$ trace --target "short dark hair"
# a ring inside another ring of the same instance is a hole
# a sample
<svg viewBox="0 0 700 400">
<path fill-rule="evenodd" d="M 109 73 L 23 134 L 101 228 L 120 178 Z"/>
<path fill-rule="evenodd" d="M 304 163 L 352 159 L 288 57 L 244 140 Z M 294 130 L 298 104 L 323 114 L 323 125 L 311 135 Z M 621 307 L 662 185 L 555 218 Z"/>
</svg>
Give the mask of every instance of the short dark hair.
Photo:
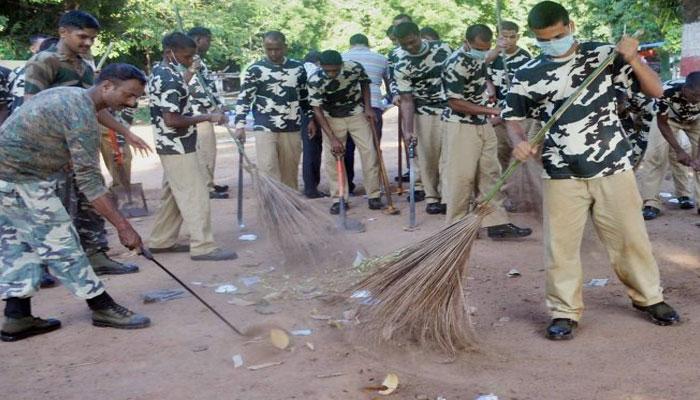
<svg viewBox="0 0 700 400">
<path fill-rule="evenodd" d="M 472 42 L 477 38 L 490 42 L 493 37 L 493 33 L 491 29 L 487 26 L 483 24 L 475 24 L 468 27 L 466 31 L 465 37 L 468 42 Z"/>
<path fill-rule="evenodd" d="M 192 38 L 180 32 L 172 32 L 164 37 L 162 40 L 162 45 L 164 50 L 167 49 L 175 50 L 186 49 L 196 49 L 196 44 Z"/>
<path fill-rule="evenodd" d="M 343 62 L 341 54 L 337 51 L 333 50 L 327 50 L 320 53 L 319 60 L 321 65 L 341 65 Z"/>
<path fill-rule="evenodd" d="M 192 28 L 188 31 L 187 35 L 194 39 L 202 37 L 206 37 L 210 38 L 212 37 L 212 33 L 210 29 L 204 27 L 198 26 Z"/>
<path fill-rule="evenodd" d="M 34 34 L 36 35 L 32 35 L 29 37 L 29 41 L 30 45 L 32 45 L 36 44 L 37 41 L 44 40 L 49 38 L 49 36 L 42 34 Z"/>
<path fill-rule="evenodd" d="M 392 25 L 387 28 L 386 33 L 387 37 L 391 37 L 394 36 L 394 26 Z"/>
<path fill-rule="evenodd" d="M 304 59 L 305 62 L 316 63 L 318 63 L 320 58 L 320 52 L 319 52 L 315 50 L 310 50 L 306 55 Z"/>
<path fill-rule="evenodd" d="M 498 27 L 498 31 L 506 30 L 509 31 L 519 32 L 519 27 L 516 23 L 511 21 L 503 20 Z"/>
<path fill-rule="evenodd" d="M 420 29 L 420 33 L 421 37 L 426 36 L 430 37 L 433 40 L 437 40 L 441 39 L 439 34 L 436 30 L 431 27 L 422 27 L 424 28 Z"/>
<path fill-rule="evenodd" d="M 286 37 L 282 32 L 276 31 L 267 31 L 263 36 L 263 40 L 267 40 L 278 41 L 282 43 L 286 43 Z"/>
<path fill-rule="evenodd" d="M 397 39 L 402 39 L 411 35 L 419 36 L 420 32 L 418 27 L 415 23 L 411 22 L 403 22 L 394 27 L 393 32 Z"/>
<path fill-rule="evenodd" d="M 553 26 L 560 22 L 566 26 L 569 22 L 569 13 L 563 6 L 558 3 L 551 1 L 542 1 L 534 6 L 528 14 L 528 26 L 532 29 L 541 29 Z"/>
<path fill-rule="evenodd" d="M 130 64 L 122 63 L 113 63 L 106 66 L 101 70 L 95 84 L 98 84 L 107 81 L 117 83 L 129 80 L 137 80 L 142 84 L 146 85 L 147 79 L 143 71 Z"/>
<path fill-rule="evenodd" d="M 402 13 L 395 16 L 392 21 L 394 22 L 398 20 L 407 20 L 408 22 L 412 22 L 412 18 L 409 15 L 405 14 Z"/>
<path fill-rule="evenodd" d="M 694 90 L 700 90 L 700 71 L 696 71 L 689 73 L 686 77 L 685 81 L 685 85 L 693 89 Z"/>
<path fill-rule="evenodd" d="M 349 40 L 349 43 L 351 46 L 356 45 L 363 45 L 369 47 L 369 42 L 368 37 L 363 34 L 359 33 L 351 36 Z"/>
<path fill-rule="evenodd" d="M 58 43 L 59 39 L 55 37 L 48 37 L 43 40 L 43 41 L 39 47 L 38 51 L 42 51 L 46 50 L 55 45 Z"/>
<path fill-rule="evenodd" d="M 92 15 L 86 12 L 79 10 L 72 10 L 67 12 L 62 15 L 59 21 L 59 27 L 73 28 L 78 29 L 91 29 L 100 30 L 101 28 L 99 23 L 97 19 Z"/>
</svg>

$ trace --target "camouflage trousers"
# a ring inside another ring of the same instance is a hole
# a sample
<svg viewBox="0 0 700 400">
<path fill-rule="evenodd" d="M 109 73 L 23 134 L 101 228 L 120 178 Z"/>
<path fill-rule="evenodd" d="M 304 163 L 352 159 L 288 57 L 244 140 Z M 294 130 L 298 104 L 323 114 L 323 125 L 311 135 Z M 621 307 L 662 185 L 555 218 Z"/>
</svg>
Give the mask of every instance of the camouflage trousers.
<svg viewBox="0 0 700 400">
<path fill-rule="evenodd" d="M 105 291 L 103 284 L 94 272 L 81 246 L 77 232 L 67 212 L 55 192 L 55 182 L 51 181 L 24 183 L 13 183 L 0 180 L 0 299 L 31 297 L 39 288 L 43 265 L 47 266 L 50 272 L 77 297 L 87 299 L 96 297 Z"/>
<path fill-rule="evenodd" d="M 94 209 L 83 193 L 78 190 L 73 171 L 67 173 L 67 176 L 61 177 L 57 180 L 56 192 L 64 206 L 73 220 L 73 223 L 78 233 L 82 247 L 89 257 L 99 252 L 105 252 L 109 249 L 108 245 L 107 234 L 105 228 L 105 221 Z"/>
</svg>

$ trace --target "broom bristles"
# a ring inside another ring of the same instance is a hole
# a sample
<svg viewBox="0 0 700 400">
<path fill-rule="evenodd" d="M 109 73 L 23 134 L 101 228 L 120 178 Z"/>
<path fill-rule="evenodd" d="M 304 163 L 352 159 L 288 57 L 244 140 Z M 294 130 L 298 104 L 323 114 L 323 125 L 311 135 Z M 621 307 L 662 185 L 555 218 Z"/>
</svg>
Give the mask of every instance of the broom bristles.
<svg viewBox="0 0 700 400">
<path fill-rule="evenodd" d="M 401 250 L 395 255 L 377 262 L 378 269 L 353 287 L 351 291 L 366 290 L 373 297 L 369 304 L 361 308 L 360 315 L 365 315 L 369 329 L 383 340 L 389 341 L 403 337 L 416 340 L 421 344 L 433 345 L 439 350 L 454 355 L 458 350 L 476 349 L 476 338 L 468 316 L 463 280 L 466 274 L 470 252 L 484 217 L 493 211 L 487 206 L 480 206 L 472 213 L 423 240 Z"/>
</svg>

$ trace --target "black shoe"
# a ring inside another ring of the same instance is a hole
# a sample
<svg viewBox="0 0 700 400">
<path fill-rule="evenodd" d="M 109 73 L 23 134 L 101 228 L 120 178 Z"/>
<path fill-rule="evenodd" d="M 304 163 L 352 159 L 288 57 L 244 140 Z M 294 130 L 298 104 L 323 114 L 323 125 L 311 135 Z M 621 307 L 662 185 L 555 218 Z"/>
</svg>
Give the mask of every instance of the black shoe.
<svg viewBox="0 0 700 400">
<path fill-rule="evenodd" d="M 153 254 L 164 253 L 171 253 L 169 252 L 176 253 L 189 252 L 190 248 L 190 245 L 176 244 L 174 245 L 169 247 L 163 248 L 157 248 L 149 247 L 149 251 Z"/>
<path fill-rule="evenodd" d="M 383 208 L 383 204 L 380 198 L 370 198 L 372 199 L 368 199 L 368 205 L 369 209 L 374 210 L 379 210 Z"/>
<path fill-rule="evenodd" d="M 440 203 L 441 210 L 441 214 L 446 215 L 447 207 L 448 206 L 444 203 Z"/>
<path fill-rule="evenodd" d="M 422 190 L 416 190 L 414 195 L 415 199 L 415 203 L 420 202 L 425 200 L 425 192 Z M 410 192 L 409 194 L 409 198 L 408 196 L 407 201 L 410 201 Z"/>
<path fill-rule="evenodd" d="M 348 188 L 348 192 L 350 195 L 354 195 L 354 193 L 356 186 L 354 183 L 350 182 L 349 181 Z"/>
<path fill-rule="evenodd" d="M 578 323 L 573 320 L 565 318 L 555 318 L 547 328 L 546 333 L 546 337 L 551 340 L 569 340 L 573 338 L 574 331 L 577 327 Z"/>
<path fill-rule="evenodd" d="M 324 193 L 317 190 L 309 193 L 306 193 L 305 196 L 310 199 L 315 199 L 319 198 L 328 197 L 328 195 Z"/>
<path fill-rule="evenodd" d="M 410 172 L 407 172 L 402 175 L 401 180 L 403 182 L 410 182 Z M 397 176 L 394 178 L 395 182 L 397 182 L 399 181 L 399 177 Z"/>
<path fill-rule="evenodd" d="M 219 249 L 218 249 L 206 254 L 193 256 L 189 257 L 193 260 L 198 261 L 219 261 L 234 260 L 238 258 L 237 253 L 234 251 Z"/>
<path fill-rule="evenodd" d="M 642 213 L 644 220 L 651 220 L 655 219 L 659 215 L 660 211 L 658 208 L 650 206 L 644 206 L 642 212 Z"/>
<path fill-rule="evenodd" d="M 0 340 L 7 342 L 18 341 L 33 336 L 47 333 L 58 329 L 62 326 L 59 320 L 49 318 L 45 320 L 37 317 L 29 316 L 28 317 L 18 318 L 18 319 L 6 317 L 0 332 Z"/>
<path fill-rule="evenodd" d="M 668 326 L 680 322 L 680 317 L 673 308 L 664 302 L 660 302 L 650 306 L 641 306 L 633 304 L 634 308 L 643 312 L 647 313 L 650 317 L 653 323 L 662 326 Z"/>
<path fill-rule="evenodd" d="M 487 228 L 488 232 L 488 237 L 492 239 L 503 239 L 520 238 L 529 236 L 533 231 L 529 228 L 521 228 L 511 223 L 493 226 Z"/>
<path fill-rule="evenodd" d="M 46 267 L 42 267 L 42 275 L 40 279 L 40 288 L 51 288 L 56 286 L 57 282 L 56 278 L 51 275 L 48 271 Z"/>
<path fill-rule="evenodd" d="M 686 210 L 694 208 L 694 204 L 692 200 L 687 196 L 681 196 L 677 198 L 677 199 L 679 203 L 679 208 L 682 209 Z"/>
<path fill-rule="evenodd" d="M 431 215 L 442 214 L 442 205 L 439 203 L 430 203 L 426 205 L 426 213 Z"/>
<path fill-rule="evenodd" d="M 229 186 L 227 185 L 215 185 L 217 184 L 213 185 L 214 192 L 220 193 L 224 193 L 228 192 L 229 188 Z"/>
<path fill-rule="evenodd" d="M 340 212 L 340 204 L 339 202 L 335 202 L 330 208 L 330 214 L 334 215 L 338 215 Z M 346 210 L 350 209 L 350 205 L 347 203 L 345 203 L 345 210 Z"/>
<path fill-rule="evenodd" d="M 210 192 L 209 193 L 209 198 L 212 199 L 227 199 L 229 198 L 229 194 L 224 192 L 220 192 L 212 191 Z"/>
</svg>

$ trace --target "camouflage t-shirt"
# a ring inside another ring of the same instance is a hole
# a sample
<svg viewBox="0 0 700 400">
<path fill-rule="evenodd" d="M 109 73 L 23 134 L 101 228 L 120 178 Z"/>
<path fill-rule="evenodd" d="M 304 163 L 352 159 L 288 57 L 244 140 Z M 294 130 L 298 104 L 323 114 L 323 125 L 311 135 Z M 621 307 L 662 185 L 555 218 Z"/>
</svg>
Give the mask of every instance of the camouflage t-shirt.
<svg viewBox="0 0 700 400">
<path fill-rule="evenodd" d="M 4 105 L 4 106 L 9 108 L 9 106 L 13 99 L 11 94 L 9 77 L 10 79 L 11 70 L 0 66 L 0 105 Z"/>
<path fill-rule="evenodd" d="M 25 68 L 24 66 L 18 67 L 11 71 L 8 80 L 9 88 L 12 98 L 10 110 L 12 111 L 20 107 L 23 102 L 24 95 L 25 93 L 24 89 L 25 83 Z"/>
<path fill-rule="evenodd" d="M 399 59 L 394 68 L 395 77 L 399 94 L 412 94 L 417 114 L 426 115 L 441 115 L 446 105 L 446 100 L 442 84 L 442 75 L 443 63 L 451 54 L 450 47 L 443 43 L 423 41 L 422 47 L 418 54 L 412 54 L 401 50 Z"/>
<path fill-rule="evenodd" d="M 77 55 L 71 55 L 61 51 L 55 45 L 47 49 L 34 55 L 27 63 L 25 67 L 25 82 L 24 90 L 25 94 L 34 95 L 45 89 L 60 86 L 68 86 L 88 88 L 94 84 L 94 72 L 90 65 L 84 59 Z"/>
<path fill-rule="evenodd" d="M 196 75 L 193 75 L 189 83 L 189 89 L 191 96 L 191 102 L 194 115 L 201 115 L 208 114 L 214 111 L 217 107 L 221 105 L 221 101 L 216 96 L 217 91 L 214 82 L 211 78 L 208 68 L 202 59 L 200 65 L 199 72 L 212 96 L 214 98 L 214 102 L 213 102 L 199 83 Z"/>
<path fill-rule="evenodd" d="M 630 66 L 619 55 L 613 64 L 597 77 L 587 89 L 549 130 L 544 139 L 542 157 L 545 178 L 560 179 L 588 179 L 612 175 L 631 169 L 631 148 L 617 115 L 616 89 L 623 90 L 629 98 L 640 89 Z M 605 58 L 614 52 L 614 46 L 602 43 L 586 42 L 580 44 L 575 53 L 564 59 L 555 59 L 542 55 L 527 63 L 517 71 L 510 90 L 506 97 L 506 107 L 501 114 L 504 120 L 523 120 L 527 118 L 538 118 L 545 123 Z"/>
<path fill-rule="evenodd" d="M 282 132 L 297 132 L 301 130 L 301 116 L 303 112 L 310 116 L 311 112 L 308 102 L 307 76 L 303 63 L 292 59 L 285 59 L 282 64 L 275 64 L 266 59 L 252 64 L 246 72 L 238 98 L 235 110 L 235 128 L 244 128 L 246 116 L 251 109 L 253 114 L 255 131 Z"/>
<path fill-rule="evenodd" d="M 508 91 L 508 87 L 506 79 L 506 75 L 503 63 L 503 56 L 501 53 L 489 66 L 489 74 L 492 82 L 496 88 L 496 96 L 499 103 L 499 107 L 505 107 L 505 98 Z M 519 68 L 532 59 L 531 54 L 518 46 L 518 50 L 514 54 L 506 55 L 506 65 L 510 82 L 514 79 L 515 73 Z"/>
<path fill-rule="evenodd" d="M 664 94 L 659 100 L 659 114 L 668 116 L 673 121 L 684 124 L 696 121 L 700 118 L 700 103 L 691 103 L 684 98 L 680 92 L 685 82 L 683 78 L 678 80 L 670 81 L 664 84 Z"/>
<path fill-rule="evenodd" d="M 398 89 L 395 78 L 395 67 L 399 60 L 402 51 L 401 47 L 397 46 L 390 51 L 387 57 L 387 66 L 389 87 L 388 90 L 390 97 L 394 97 L 399 95 Z"/>
<path fill-rule="evenodd" d="M 43 91 L 25 102 L 23 106 L 14 112 L 0 128 L 0 179 L 9 182 L 22 183 L 48 180 L 71 164 L 75 174 L 78 188 L 90 200 L 94 200 L 107 192 L 100 169 L 99 158 L 99 135 L 95 106 L 85 89 L 70 87 L 59 87 Z"/>
<path fill-rule="evenodd" d="M 486 88 L 487 69 L 486 64 L 482 61 L 474 59 L 466 53 L 462 47 L 453 53 L 444 64 L 443 75 L 443 81 L 446 97 L 449 99 L 455 99 L 467 101 L 481 106 L 485 106 L 488 100 L 485 92 Z M 461 112 L 452 110 L 449 105 L 445 107 L 442 117 L 442 121 L 479 125 L 484 125 L 487 121 L 485 115 L 466 114 Z"/>
<path fill-rule="evenodd" d="M 656 99 L 647 96 L 641 93 L 634 93 L 632 97 L 627 99 L 624 105 L 626 109 L 624 113 L 618 113 L 623 128 L 626 134 L 632 148 L 632 162 L 634 166 L 642 159 L 647 147 L 649 135 L 656 115 L 658 111 L 658 107 Z"/>
<path fill-rule="evenodd" d="M 154 127 L 155 146 L 157 154 L 165 155 L 186 154 L 196 151 L 196 144 L 197 138 L 195 125 L 180 128 L 171 128 L 166 125 L 163 116 L 165 112 L 175 113 L 185 116 L 193 116 L 189 89 L 182 75 L 174 64 L 157 63 L 153 68 L 147 84 L 151 122 Z"/>
<path fill-rule="evenodd" d="M 309 101 L 311 106 L 317 106 L 322 108 L 326 113 L 332 117 L 339 118 L 355 115 L 363 111 L 363 102 L 361 88 L 362 83 L 370 84 L 370 80 L 362 65 L 353 61 L 345 61 L 337 77 L 333 78 L 329 78 L 322 69 L 318 69 L 309 79 Z"/>
</svg>

